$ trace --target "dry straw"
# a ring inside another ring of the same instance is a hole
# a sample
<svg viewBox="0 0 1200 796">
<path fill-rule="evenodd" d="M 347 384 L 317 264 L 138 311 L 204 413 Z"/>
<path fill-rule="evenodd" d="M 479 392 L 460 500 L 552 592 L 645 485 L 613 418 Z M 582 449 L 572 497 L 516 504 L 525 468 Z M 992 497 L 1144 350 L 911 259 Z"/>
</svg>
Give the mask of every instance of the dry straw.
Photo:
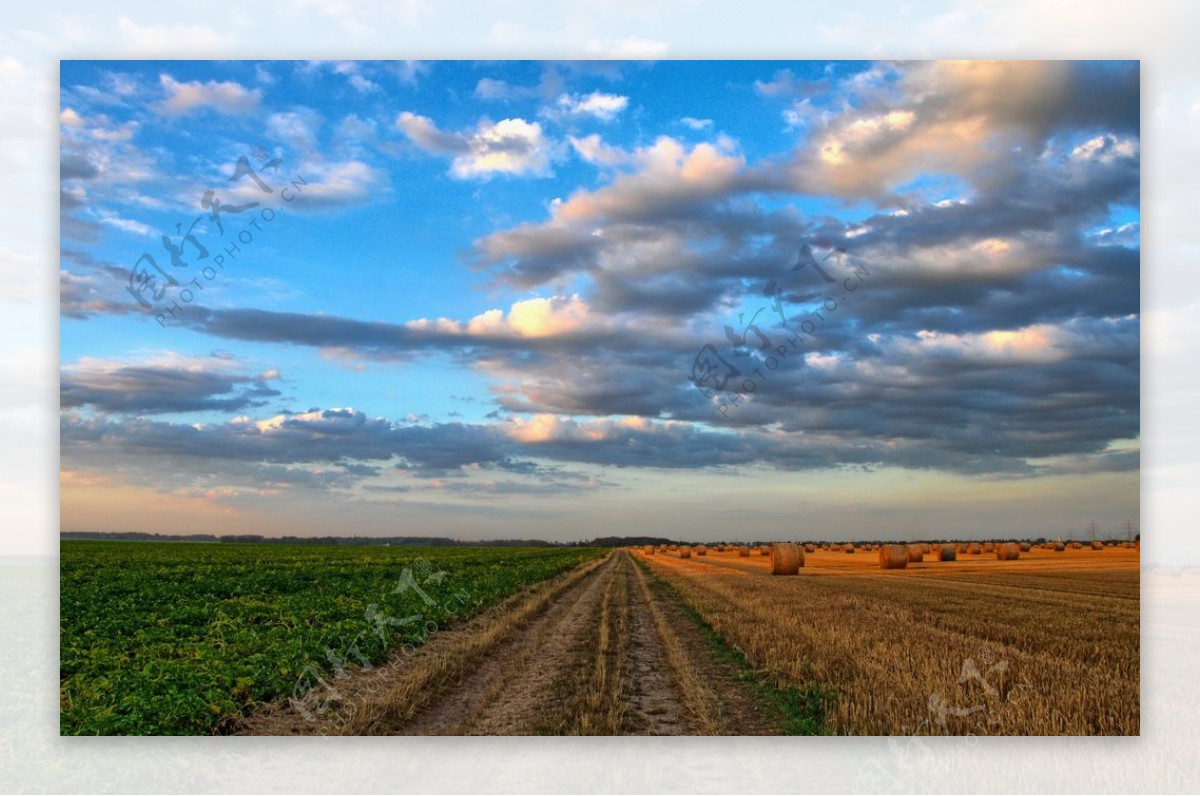
<svg viewBox="0 0 1200 796">
<path fill-rule="evenodd" d="M 879 549 L 879 560 L 881 568 L 886 569 L 901 569 L 906 568 L 909 561 L 909 550 L 905 545 L 893 544 L 891 545 L 881 545 Z"/>
<path fill-rule="evenodd" d="M 770 546 L 770 567 L 772 575 L 797 575 L 799 569 L 804 566 L 805 560 L 804 550 L 798 545 L 793 543 L 775 543 Z"/>
<path fill-rule="evenodd" d="M 938 554 L 939 560 L 944 562 L 951 561 L 955 561 L 957 557 L 955 545 L 951 544 L 942 544 Z"/>
<path fill-rule="evenodd" d="M 1020 556 L 1020 551 L 1017 543 L 1010 542 L 996 545 L 995 552 L 998 560 L 1017 560 Z"/>
</svg>

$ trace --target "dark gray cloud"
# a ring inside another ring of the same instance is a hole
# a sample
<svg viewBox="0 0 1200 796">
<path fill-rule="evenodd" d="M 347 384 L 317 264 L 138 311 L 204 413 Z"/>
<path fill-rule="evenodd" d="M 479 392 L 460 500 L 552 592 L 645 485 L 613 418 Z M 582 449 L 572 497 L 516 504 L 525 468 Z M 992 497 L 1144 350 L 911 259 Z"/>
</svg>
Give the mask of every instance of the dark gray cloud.
<svg viewBox="0 0 1200 796">
<path fill-rule="evenodd" d="M 154 414 L 208 411 L 237 412 L 266 405 L 268 399 L 280 396 L 281 392 L 269 386 L 271 378 L 278 378 L 276 374 L 248 375 L 229 368 L 227 363 L 217 360 L 188 360 L 141 364 L 129 364 L 87 360 L 64 368 L 60 378 L 60 405 L 64 408 L 90 407 L 95 410 L 108 413 Z"/>
<path fill-rule="evenodd" d="M 830 83 L 825 79 L 804 79 L 799 77 L 790 69 L 781 69 L 774 72 L 770 80 L 755 80 L 754 87 L 756 92 L 765 97 L 789 99 L 800 99 L 811 96 L 828 89 Z"/>
</svg>

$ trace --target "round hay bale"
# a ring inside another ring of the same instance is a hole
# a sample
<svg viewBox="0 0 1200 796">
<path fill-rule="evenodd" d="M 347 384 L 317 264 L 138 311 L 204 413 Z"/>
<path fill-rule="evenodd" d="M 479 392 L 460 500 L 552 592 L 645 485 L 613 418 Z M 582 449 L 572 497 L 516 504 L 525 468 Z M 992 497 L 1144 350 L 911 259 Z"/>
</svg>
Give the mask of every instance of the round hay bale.
<svg viewBox="0 0 1200 796">
<path fill-rule="evenodd" d="M 994 552 L 995 548 L 994 544 L 989 542 L 982 545 L 982 552 L 985 554 Z"/>
<path fill-rule="evenodd" d="M 1057 552 L 1062 552 L 1066 550 L 1065 546 L 1062 542 L 1058 542 L 1053 545 L 1053 549 Z"/>
<path fill-rule="evenodd" d="M 970 543 L 967 547 L 967 553 L 971 555 L 977 555 L 981 554 L 982 550 L 980 543 Z"/>
<path fill-rule="evenodd" d="M 721 553 L 725 552 L 725 546 L 723 545 L 717 545 L 716 547 L 716 551 L 717 553 Z"/>
<path fill-rule="evenodd" d="M 1027 542 L 1019 542 L 1019 548 L 1020 552 L 1030 552 L 1032 548 L 1031 544 Z"/>
<path fill-rule="evenodd" d="M 646 545 L 644 548 L 644 553 L 647 555 L 655 555 L 655 550 L 652 545 Z"/>
<path fill-rule="evenodd" d="M 691 558 L 691 549 L 686 546 L 682 546 L 678 548 L 678 555 L 680 559 L 687 559 Z"/>
<path fill-rule="evenodd" d="M 804 551 L 799 545 L 792 543 L 776 543 L 771 545 L 769 550 L 771 575 L 797 575 L 799 568 L 804 566 L 805 560 Z"/>
<path fill-rule="evenodd" d="M 769 547 L 765 546 L 759 547 L 759 552 L 760 556 L 770 556 L 770 551 Z"/>
<path fill-rule="evenodd" d="M 1093 550 L 1103 550 L 1104 546 L 1102 542 L 1098 541 L 1093 541 L 1091 545 Z"/>
<path fill-rule="evenodd" d="M 707 556 L 707 547 L 704 545 L 698 545 L 693 549 L 696 556 Z"/>
<path fill-rule="evenodd" d="M 742 546 L 738 548 L 738 553 L 739 557 L 750 557 L 750 548 L 747 546 Z"/>
<path fill-rule="evenodd" d="M 1070 546 L 1072 550 L 1073 549 L 1082 549 L 1082 543 L 1080 542 L 1072 542 Z"/>
<path fill-rule="evenodd" d="M 952 544 L 942 544 L 938 553 L 938 560 L 944 562 L 951 561 L 955 561 L 957 557 L 957 552 L 955 546 Z"/>
<path fill-rule="evenodd" d="M 856 552 L 856 547 L 852 544 L 848 544 L 843 547 L 844 552 L 848 554 L 852 554 Z"/>
<path fill-rule="evenodd" d="M 814 553 L 816 549 L 815 545 L 811 544 L 805 544 L 803 547 L 806 554 Z"/>
<path fill-rule="evenodd" d="M 907 547 L 903 545 L 894 544 L 892 545 L 881 545 L 878 554 L 880 567 L 884 569 L 901 569 L 906 568 L 909 562 L 909 551 Z"/>
<path fill-rule="evenodd" d="M 1019 547 L 1015 542 L 997 544 L 995 548 L 996 556 L 998 560 L 1018 560 L 1020 555 Z"/>
<path fill-rule="evenodd" d="M 967 554 L 967 546 L 964 544 L 957 544 L 957 553 L 962 554 Z"/>
<path fill-rule="evenodd" d="M 924 552 L 921 545 L 914 544 L 907 546 L 907 555 L 910 563 L 919 562 L 923 561 Z"/>
</svg>

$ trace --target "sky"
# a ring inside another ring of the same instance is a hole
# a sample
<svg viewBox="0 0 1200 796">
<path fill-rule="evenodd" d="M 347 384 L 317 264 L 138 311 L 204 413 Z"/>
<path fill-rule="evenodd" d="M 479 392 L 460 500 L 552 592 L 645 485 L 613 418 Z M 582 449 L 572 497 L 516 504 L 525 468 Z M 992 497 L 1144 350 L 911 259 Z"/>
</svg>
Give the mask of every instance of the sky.
<svg viewBox="0 0 1200 796">
<path fill-rule="evenodd" d="M 442 62 L 62 61 L 60 102 L 61 526 L 63 530 L 544 538 L 567 542 L 601 535 L 648 534 L 707 541 L 776 538 L 891 539 L 1058 536 L 1123 533 L 1139 517 L 1140 207 L 1139 72 L 1137 62 L 779 62 L 729 61 Z"/>
</svg>

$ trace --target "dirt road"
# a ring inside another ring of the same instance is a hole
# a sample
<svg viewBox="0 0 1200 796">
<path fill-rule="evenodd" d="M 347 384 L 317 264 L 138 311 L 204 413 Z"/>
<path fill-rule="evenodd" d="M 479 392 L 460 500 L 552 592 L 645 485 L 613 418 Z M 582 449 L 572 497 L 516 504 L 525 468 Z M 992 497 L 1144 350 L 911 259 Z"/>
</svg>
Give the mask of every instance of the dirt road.
<svg viewBox="0 0 1200 796">
<path fill-rule="evenodd" d="M 774 734 L 779 726 L 753 684 L 746 682 L 735 663 L 715 651 L 701 628 L 667 587 L 641 569 L 626 551 L 616 551 L 599 563 L 577 570 L 490 610 L 454 630 L 434 635 L 416 654 L 337 682 L 338 700 L 320 713 L 280 704 L 251 717 L 240 731 L 264 734 L 318 734 L 499 735 L 576 734 L 591 735 Z"/>
</svg>

